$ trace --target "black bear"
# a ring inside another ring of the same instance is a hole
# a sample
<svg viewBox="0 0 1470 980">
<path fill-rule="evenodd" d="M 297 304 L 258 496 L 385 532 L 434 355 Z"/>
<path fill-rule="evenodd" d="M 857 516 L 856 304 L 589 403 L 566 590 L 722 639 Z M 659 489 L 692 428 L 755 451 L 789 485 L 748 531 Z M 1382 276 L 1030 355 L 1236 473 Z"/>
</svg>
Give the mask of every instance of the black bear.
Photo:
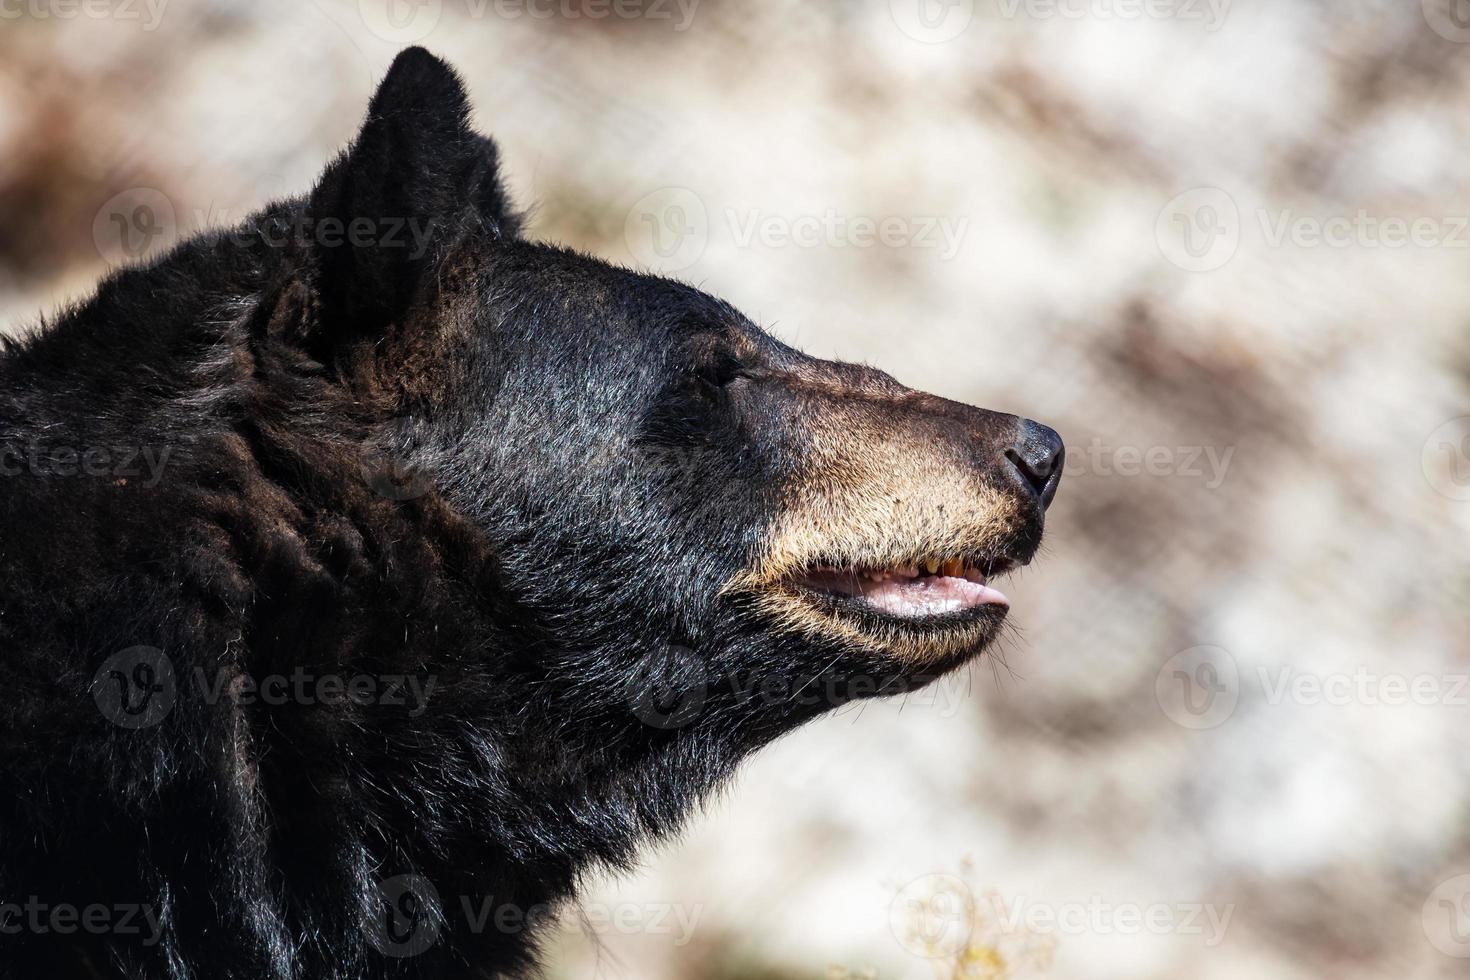
<svg viewBox="0 0 1470 980">
<path fill-rule="evenodd" d="M 730 306 L 689 286 L 527 240 L 499 176 L 495 144 L 468 128 L 466 93 L 452 69 L 419 48 L 395 59 L 356 138 L 307 196 L 272 204 L 238 227 L 193 237 L 158 260 L 108 275 L 92 298 L 0 352 L 0 652 L 6 669 L 0 723 L 0 972 L 13 977 L 286 980 L 520 975 L 533 967 L 538 929 L 590 871 L 626 866 L 639 843 L 667 834 L 751 752 L 840 703 L 910 690 L 971 659 L 998 635 L 1008 606 L 989 579 L 1032 559 L 1061 473 L 1062 443 L 1048 427 L 919 393 L 868 367 L 812 359 L 768 336 Z"/>
</svg>

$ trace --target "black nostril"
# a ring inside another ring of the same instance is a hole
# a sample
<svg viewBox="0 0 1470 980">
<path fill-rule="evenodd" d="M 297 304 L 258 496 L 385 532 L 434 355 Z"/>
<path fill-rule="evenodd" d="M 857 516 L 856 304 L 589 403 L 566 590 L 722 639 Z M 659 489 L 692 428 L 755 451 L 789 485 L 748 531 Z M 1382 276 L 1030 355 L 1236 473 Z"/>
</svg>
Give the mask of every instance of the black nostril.
<svg viewBox="0 0 1470 980">
<path fill-rule="evenodd" d="M 1056 493 L 1061 478 L 1064 455 L 1064 446 L 1058 433 L 1049 427 L 1029 420 L 1022 420 L 1016 443 L 1006 451 L 1006 456 L 1011 460 L 1026 483 L 1038 496 L 1043 507 L 1048 507 Z"/>
</svg>

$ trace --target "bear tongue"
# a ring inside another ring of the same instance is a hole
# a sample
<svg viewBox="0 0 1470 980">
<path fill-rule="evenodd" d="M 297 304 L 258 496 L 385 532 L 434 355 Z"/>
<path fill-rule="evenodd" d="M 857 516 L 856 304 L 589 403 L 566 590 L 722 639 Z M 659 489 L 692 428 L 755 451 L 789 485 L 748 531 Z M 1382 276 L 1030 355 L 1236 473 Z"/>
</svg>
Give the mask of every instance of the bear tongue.
<svg viewBox="0 0 1470 980">
<path fill-rule="evenodd" d="M 975 575 L 964 577 L 933 575 L 912 577 L 902 574 L 874 575 L 858 575 L 829 571 L 808 576 L 805 584 L 818 590 L 862 599 L 879 611 L 898 617 L 917 618 L 958 612 L 989 604 L 1008 605 L 1008 599 L 999 591 L 987 585 L 983 576 Z"/>
<path fill-rule="evenodd" d="M 913 618 L 958 612 L 989 604 L 1008 605 L 1008 600 L 1001 592 L 983 583 L 965 578 L 937 575 L 914 578 L 895 577 L 859 581 L 860 593 L 863 599 L 881 611 L 895 616 Z"/>
</svg>

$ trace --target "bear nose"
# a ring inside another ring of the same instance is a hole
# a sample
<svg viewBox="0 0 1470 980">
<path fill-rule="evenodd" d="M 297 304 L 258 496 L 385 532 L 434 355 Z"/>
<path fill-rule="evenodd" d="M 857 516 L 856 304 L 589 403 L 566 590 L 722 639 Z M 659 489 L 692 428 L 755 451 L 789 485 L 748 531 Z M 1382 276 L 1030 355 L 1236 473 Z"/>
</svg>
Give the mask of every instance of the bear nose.
<svg viewBox="0 0 1470 980">
<path fill-rule="evenodd" d="M 1043 508 L 1047 508 L 1055 496 L 1061 478 L 1064 455 L 1064 445 L 1058 433 L 1049 427 L 1030 420 L 1022 420 L 1016 442 L 1005 453 L 1015 467 L 1025 484 L 1037 495 Z"/>
</svg>

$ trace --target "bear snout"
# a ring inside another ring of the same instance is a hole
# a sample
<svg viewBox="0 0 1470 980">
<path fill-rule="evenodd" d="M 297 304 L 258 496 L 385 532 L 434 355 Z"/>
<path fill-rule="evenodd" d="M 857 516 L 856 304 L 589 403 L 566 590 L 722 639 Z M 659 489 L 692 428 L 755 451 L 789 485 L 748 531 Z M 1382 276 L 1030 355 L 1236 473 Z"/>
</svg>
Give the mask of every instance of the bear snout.
<svg viewBox="0 0 1470 980">
<path fill-rule="evenodd" d="M 734 586 L 754 592 L 780 623 L 812 637 L 831 637 L 920 664 L 977 652 L 994 639 L 1010 601 L 996 586 L 997 578 L 1030 561 L 1040 546 L 1045 510 L 1057 493 L 1064 452 L 1059 434 L 1035 421 L 964 404 L 906 388 L 887 375 L 865 367 L 804 358 L 763 378 L 763 417 L 784 416 L 782 431 L 809 435 L 771 450 L 785 455 L 778 510 L 763 555 Z"/>
</svg>

